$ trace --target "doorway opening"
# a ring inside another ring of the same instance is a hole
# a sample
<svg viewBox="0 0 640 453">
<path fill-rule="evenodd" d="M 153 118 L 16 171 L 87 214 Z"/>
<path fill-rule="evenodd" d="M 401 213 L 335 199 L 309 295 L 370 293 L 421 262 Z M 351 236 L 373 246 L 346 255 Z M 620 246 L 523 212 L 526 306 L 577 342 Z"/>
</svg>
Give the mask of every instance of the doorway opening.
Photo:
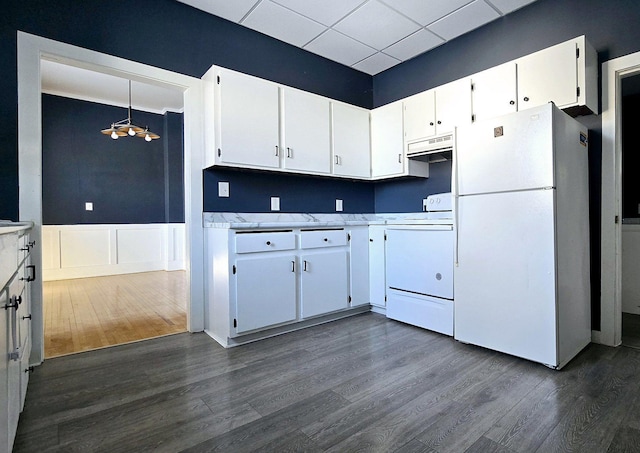
<svg viewBox="0 0 640 453">
<path fill-rule="evenodd" d="M 204 234 L 202 228 L 202 171 L 204 160 L 203 84 L 201 80 L 155 67 L 108 55 L 18 31 L 18 152 L 19 202 L 20 220 L 31 220 L 34 224 L 32 235 L 41 245 L 43 231 L 42 180 L 42 109 L 41 64 L 44 59 L 157 86 L 182 90 L 184 103 L 184 170 L 185 254 L 187 289 L 187 329 L 191 332 L 203 331 L 204 325 Z M 32 288 L 32 312 L 33 348 L 30 358 L 30 364 L 35 365 L 44 361 L 44 320 L 42 280 L 38 280 Z M 42 269 L 42 250 L 37 246 L 32 253 L 33 264 Z"/>
<path fill-rule="evenodd" d="M 640 148 L 635 137 L 635 128 L 640 120 L 640 75 L 632 75 L 621 80 L 621 127 L 620 131 L 621 141 L 621 164 L 622 168 L 621 181 L 622 188 L 621 193 L 622 212 L 621 245 L 622 263 L 621 267 L 622 345 L 640 349 L 640 281 L 637 277 L 640 273 L 640 181 L 635 173 L 635 169 L 640 165 Z"/>
<path fill-rule="evenodd" d="M 43 59 L 41 63 L 43 159 L 42 183 L 43 215 L 42 237 L 45 358 L 79 352 L 186 331 L 186 298 L 183 159 L 183 91 L 156 86 L 58 62 Z M 99 132 L 127 114 L 135 123 L 160 135 L 160 139 L 147 141 L 142 137 L 130 136 L 114 139 Z"/>
</svg>

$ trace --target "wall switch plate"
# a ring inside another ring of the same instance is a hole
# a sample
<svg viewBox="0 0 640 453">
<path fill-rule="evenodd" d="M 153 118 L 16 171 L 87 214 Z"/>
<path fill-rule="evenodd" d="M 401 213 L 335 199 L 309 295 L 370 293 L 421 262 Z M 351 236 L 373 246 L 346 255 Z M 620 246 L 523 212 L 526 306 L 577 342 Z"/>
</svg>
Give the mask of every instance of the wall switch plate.
<svg viewBox="0 0 640 453">
<path fill-rule="evenodd" d="M 229 197 L 229 182 L 218 182 L 218 196 L 221 197 Z"/>
<path fill-rule="evenodd" d="M 423 211 L 427 211 L 427 198 L 424 198 L 422 201 L 422 209 Z"/>
<path fill-rule="evenodd" d="M 336 199 L 336 206 L 335 208 L 337 212 L 339 212 L 343 211 L 343 200 L 341 199 Z"/>
<path fill-rule="evenodd" d="M 85 202 L 85 210 L 88 211 L 93 211 L 93 203 L 91 202 Z"/>
<path fill-rule="evenodd" d="M 279 211 L 280 209 L 280 198 L 278 197 L 271 197 L 271 210 L 274 211 Z"/>
</svg>

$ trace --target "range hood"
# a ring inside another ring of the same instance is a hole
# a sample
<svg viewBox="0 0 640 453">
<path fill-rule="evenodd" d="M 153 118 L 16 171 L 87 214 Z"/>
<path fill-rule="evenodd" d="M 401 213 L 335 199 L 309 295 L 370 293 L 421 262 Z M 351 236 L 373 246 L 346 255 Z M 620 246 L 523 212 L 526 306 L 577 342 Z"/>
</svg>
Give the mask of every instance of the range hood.
<svg viewBox="0 0 640 453">
<path fill-rule="evenodd" d="M 432 163 L 451 160 L 454 143 L 454 133 L 449 133 L 427 139 L 415 141 L 406 144 L 406 157 L 409 159 Z"/>
</svg>

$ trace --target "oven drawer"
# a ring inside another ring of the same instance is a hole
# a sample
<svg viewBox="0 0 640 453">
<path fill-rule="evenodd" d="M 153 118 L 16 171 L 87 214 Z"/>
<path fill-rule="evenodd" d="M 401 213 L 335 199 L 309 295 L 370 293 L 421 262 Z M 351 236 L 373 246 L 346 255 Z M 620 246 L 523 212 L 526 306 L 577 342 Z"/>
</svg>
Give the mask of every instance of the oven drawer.
<svg viewBox="0 0 640 453">
<path fill-rule="evenodd" d="M 399 291 L 389 290 L 386 311 L 387 318 L 396 320 L 427 329 L 451 336 L 453 335 L 453 301 L 406 293 Z"/>
</svg>

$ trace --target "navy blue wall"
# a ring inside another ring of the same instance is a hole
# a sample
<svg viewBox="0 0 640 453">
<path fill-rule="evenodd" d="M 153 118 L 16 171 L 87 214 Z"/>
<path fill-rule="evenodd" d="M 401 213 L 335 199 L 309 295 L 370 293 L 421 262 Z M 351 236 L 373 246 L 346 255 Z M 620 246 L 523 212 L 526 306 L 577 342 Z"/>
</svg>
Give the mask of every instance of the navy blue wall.
<svg viewBox="0 0 640 453">
<path fill-rule="evenodd" d="M 28 0 L 21 2 L 5 2 L 0 23 L 0 53 L 3 63 L 0 75 L 0 124 L 4 125 L 0 131 L 0 219 L 18 220 L 17 121 L 16 39 L 18 30 L 196 77 L 201 77 L 211 65 L 215 64 L 364 107 L 372 107 L 372 78 L 368 75 L 190 7 L 174 0 L 137 0 L 133 3 L 129 1 L 115 0 L 107 3 L 95 0 L 88 0 L 80 3 L 76 0 Z"/>
<path fill-rule="evenodd" d="M 415 178 L 377 182 L 375 185 L 375 213 L 384 213 L 413 212 L 422 211 L 422 199 L 431 194 L 443 192 L 447 192 L 451 190 L 451 171 L 452 165 L 451 161 L 430 164 L 429 173 L 429 178 Z"/>
<path fill-rule="evenodd" d="M 126 117 L 127 109 L 44 94 L 42 98 L 43 140 L 43 224 L 91 224 L 184 222 L 182 114 L 160 115 L 133 110 L 132 115 L 134 123 L 144 126 L 161 135 L 161 139 L 148 142 L 140 138 L 125 137 L 115 140 L 99 132 L 113 122 Z M 85 211 L 85 202 L 92 202 L 94 211 Z"/>
<path fill-rule="evenodd" d="M 270 197 L 275 196 L 280 197 L 280 211 L 290 213 L 335 213 L 335 199 L 343 199 L 343 213 L 374 213 L 374 188 L 373 183 L 330 178 L 313 177 L 271 172 L 267 173 L 229 169 L 209 169 L 204 171 L 204 212 L 270 212 Z M 230 198 L 221 198 L 217 197 L 219 180 L 230 182 Z"/>
</svg>

